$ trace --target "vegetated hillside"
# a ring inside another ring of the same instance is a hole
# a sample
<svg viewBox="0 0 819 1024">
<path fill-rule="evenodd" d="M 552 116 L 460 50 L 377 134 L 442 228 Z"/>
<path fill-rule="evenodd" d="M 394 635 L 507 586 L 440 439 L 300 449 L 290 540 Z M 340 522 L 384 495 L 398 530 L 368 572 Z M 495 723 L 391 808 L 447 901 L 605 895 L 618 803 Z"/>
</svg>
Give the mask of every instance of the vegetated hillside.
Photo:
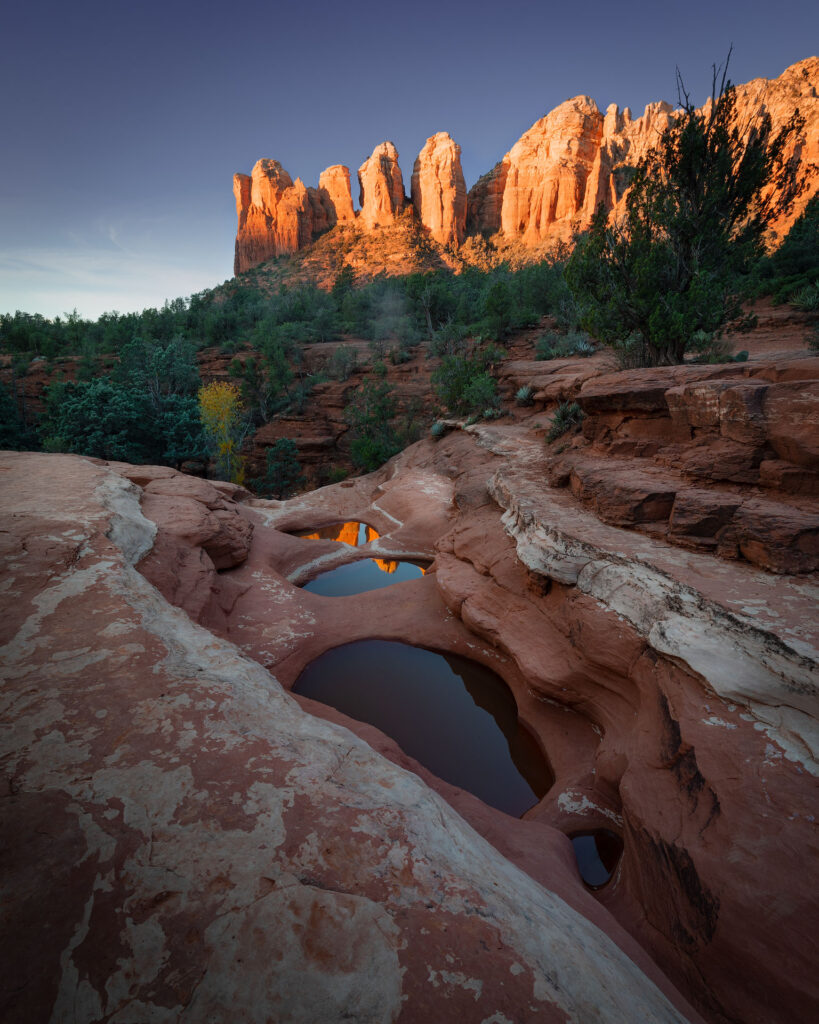
<svg viewBox="0 0 819 1024">
<path fill-rule="evenodd" d="M 560 251 L 536 263 L 516 261 L 514 248 L 495 249 L 490 241 L 460 248 L 460 273 L 444 266 L 425 270 L 440 257 L 436 244 L 417 234 L 409 217 L 397 225 L 364 234 L 356 226 L 333 230 L 310 250 L 275 260 L 214 290 L 137 314 L 106 314 L 92 322 L 72 314 L 54 320 L 23 313 L 1 316 L 0 447 L 68 451 L 134 462 L 166 462 L 205 474 L 209 450 L 200 435 L 196 397 L 200 384 L 215 381 L 234 383 L 241 401 L 242 443 L 247 460 L 246 480 L 262 475 L 269 450 L 279 439 L 291 439 L 309 485 L 354 471 L 372 469 L 429 429 L 434 419 L 448 416 L 491 418 L 514 411 L 523 380 L 512 390 L 505 383 L 505 364 L 538 354 L 548 363 L 594 352 L 595 344 L 581 331 L 578 305 L 567 285 Z M 807 345 L 819 289 L 819 199 L 814 199 L 780 248 L 760 261 L 737 286 L 746 296 L 774 295 L 776 302 L 796 302 L 805 313 L 780 309 L 776 321 L 798 348 Z M 415 273 L 358 278 L 350 263 L 337 272 L 340 240 L 349 245 L 348 254 L 381 243 L 383 253 L 393 243 L 399 256 L 406 236 L 417 238 Z M 718 362 L 731 354 L 718 334 L 692 337 L 687 358 Z M 468 265 L 462 258 L 471 251 L 485 257 L 483 266 Z M 735 351 L 750 347 L 742 337 L 733 340 Z"/>
<path fill-rule="evenodd" d="M 341 271 L 349 268 L 357 285 L 369 283 L 379 276 L 395 277 L 437 271 L 460 273 L 469 266 L 486 272 L 504 265 L 513 270 L 550 258 L 561 258 L 565 248 L 549 241 L 532 248 L 498 234 L 494 236 L 473 235 L 458 249 L 436 242 L 421 226 L 411 210 L 407 209 L 391 224 L 368 229 L 359 223 L 335 225 L 304 250 L 271 258 L 239 275 L 216 291 L 217 296 L 236 286 L 256 288 L 265 294 L 273 294 L 282 286 L 312 283 L 329 290 Z"/>
</svg>

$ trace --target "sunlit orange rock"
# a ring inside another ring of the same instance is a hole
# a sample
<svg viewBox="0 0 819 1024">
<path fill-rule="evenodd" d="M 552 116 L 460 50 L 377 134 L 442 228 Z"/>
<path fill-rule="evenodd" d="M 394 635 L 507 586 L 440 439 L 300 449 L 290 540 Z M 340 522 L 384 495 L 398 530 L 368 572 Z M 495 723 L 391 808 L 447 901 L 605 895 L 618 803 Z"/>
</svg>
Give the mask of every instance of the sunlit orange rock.
<svg viewBox="0 0 819 1024">
<path fill-rule="evenodd" d="M 591 97 L 578 96 L 565 101 L 531 126 L 489 173 L 484 174 L 466 195 L 458 145 L 444 131 L 429 138 L 415 162 L 411 183 L 412 202 L 419 222 L 438 244 L 458 247 L 469 234 L 497 234 L 531 248 L 571 240 L 577 231 L 587 228 L 600 204 L 615 218 L 622 212 L 632 169 L 658 141 L 675 116 L 670 103 L 650 102 L 640 117 L 633 118 L 630 109 L 611 104 L 603 114 Z M 293 180 L 276 160 L 258 160 L 251 175 L 236 174 L 234 181 L 238 220 L 234 273 L 240 273 L 268 259 L 307 247 L 323 232 L 338 224 L 359 224 L 365 232 L 394 224 L 407 203 L 396 147 L 388 141 L 378 145 L 358 171 L 361 210 L 357 216 L 353 208 L 348 168 L 336 164 L 322 172 L 317 190 Z M 751 124 L 761 110 L 770 114 L 775 132 L 786 124 L 797 109 L 805 122 L 802 140 L 790 151 L 795 160 L 794 173 L 805 176 L 806 187 L 791 209 L 774 224 L 774 235 L 783 235 L 819 188 L 819 58 L 813 56 L 788 68 L 776 79 L 756 79 L 736 88 L 739 124 Z"/>
<path fill-rule="evenodd" d="M 328 211 L 330 226 L 339 223 L 351 223 L 355 221 L 355 212 L 353 206 L 351 193 L 349 168 L 342 165 L 333 165 L 320 174 L 318 191 L 322 203 Z"/>
<path fill-rule="evenodd" d="M 393 142 L 386 141 L 375 148 L 371 156 L 360 168 L 358 172 L 360 187 L 360 219 L 365 228 L 371 229 L 377 226 L 393 224 L 406 203 L 402 174 L 398 162 L 398 154 Z"/>
<path fill-rule="evenodd" d="M 466 214 L 466 188 L 460 160 L 461 149 L 446 132 L 440 132 L 428 139 L 415 162 L 411 182 L 412 202 L 419 220 L 437 242 L 443 245 L 461 245 L 465 236 Z"/>
<path fill-rule="evenodd" d="M 379 559 L 374 559 L 372 560 L 380 570 L 386 573 L 391 574 L 395 572 L 400 564 L 399 561 Z"/>
<path fill-rule="evenodd" d="M 262 159 L 257 162 L 250 176 L 239 174 L 234 175 L 234 193 L 236 201 L 238 227 L 235 248 L 234 273 L 238 274 L 273 257 L 294 252 L 308 245 L 319 234 L 330 226 L 328 212 L 323 205 L 317 190 L 306 188 L 301 179 L 292 180 L 287 172 L 277 160 Z"/>
<path fill-rule="evenodd" d="M 494 168 L 477 182 L 468 195 L 467 233 L 497 233 L 533 246 L 550 240 L 569 241 L 576 231 L 587 228 L 599 204 L 616 215 L 622 211 L 630 171 L 657 143 L 675 115 L 671 105 L 664 102 L 648 103 L 642 116 L 634 120 L 629 109 L 622 110 L 614 103 L 602 114 L 593 100 L 581 95 L 563 103 L 533 125 Z M 797 146 L 798 173 L 806 173 L 806 188 L 789 213 L 781 217 L 774 227 L 777 234 L 785 233 L 819 186 L 819 58 L 813 57 L 792 66 L 776 79 L 756 79 L 736 89 L 739 124 L 753 124 L 754 115 L 760 110 L 770 114 L 775 132 L 784 126 L 798 109 L 805 120 L 803 142 Z"/>
</svg>

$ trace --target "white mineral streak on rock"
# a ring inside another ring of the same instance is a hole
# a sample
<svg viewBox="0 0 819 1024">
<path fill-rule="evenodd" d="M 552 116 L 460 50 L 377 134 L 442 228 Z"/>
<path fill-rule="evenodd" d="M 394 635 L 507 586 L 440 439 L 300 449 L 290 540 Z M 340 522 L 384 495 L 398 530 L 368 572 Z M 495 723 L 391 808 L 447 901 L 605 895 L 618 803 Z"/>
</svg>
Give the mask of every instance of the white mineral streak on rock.
<svg viewBox="0 0 819 1024">
<path fill-rule="evenodd" d="M 582 509 L 574 509 L 570 518 L 562 508 L 550 508 L 545 490 L 539 508 L 522 507 L 513 485 L 500 470 L 487 482 L 490 493 L 505 511 L 502 521 L 508 534 L 515 540 L 518 556 L 529 569 L 590 594 L 604 607 L 630 622 L 656 651 L 687 664 L 722 698 L 746 707 L 791 760 L 819 776 L 819 703 L 817 699 L 818 651 L 806 657 L 807 644 L 787 643 L 762 623 L 712 601 L 651 563 L 651 545 L 664 546 L 645 537 L 636 540 L 644 553 L 624 555 L 602 542 L 578 539 L 587 526 L 587 536 L 607 537 L 625 533 L 604 525 Z"/>
</svg>

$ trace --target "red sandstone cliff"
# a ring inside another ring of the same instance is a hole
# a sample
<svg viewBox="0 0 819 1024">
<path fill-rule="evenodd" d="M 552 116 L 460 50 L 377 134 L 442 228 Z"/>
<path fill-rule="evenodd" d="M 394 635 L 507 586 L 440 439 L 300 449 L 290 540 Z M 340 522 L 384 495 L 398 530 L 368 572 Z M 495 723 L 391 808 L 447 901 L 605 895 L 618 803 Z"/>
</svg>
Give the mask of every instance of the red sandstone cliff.
<svg viewBox="0 0 819 1024">
<path fill-rule="evenodd" d="M 491 234 L 532 247 L 567 240 L 588 225 L 599 204 L 611 211 L 621 206 L 628 179 L 627 169 L 634 166 L 657 141 L 674 116 L 668 102 L 650 103 L 639 119 L 612 103 L 603 115 L 592 98 L 580 95 L 561 104 L 526 131 L 501 161 L 466 193 L 458 146 L 445 131 L 429 138 L 415 162 L 411 182 L 412 203 L 418 224 L 441 246 L 459 246 L 469 234 Z M 235 268 L 237 274 L 273 257 L 303 249 L 334 224 L 358 223 L 365 232 L 393 224 L 407 202 L 396 149 L 391 142 L 383 142 L 358 170 L 361 212 L 353 211 L 348 169 L 338 164 L 322 173 L 318 189 L 306 188 L 298 178 L 295 183 L 276 160 L 259 160 L 250 175 L 236 174 L 234 180 L 238 219 Z M 808 172 L 808 186 L 789 214 L 774 226 L 779 234 L 787 230 L 819 187 L 819 58 L 812 57 L 791 66 L 778 79 L 757 79 L 736 88 L 741 122 L 760 109 L 770 113 L 775 129 L 784 125 L 797 108 L 806 121 L 799 156 L 800 166 Z"/>
<path fill-rule="evenodd" d="M 590 98 L 581 96 L 568 100 L 532 126 L 494 168 L 469 191 L 467 229 L 471 233 L 488 232 L 533 245 L 547 240 L 566 241 L 577 231 L 587 227 L 600 202 L 610 211 L 622 201 L 626 182 L 624 169 L 635 165 L 658 140 L 673 118 L 673 108 L 664 102 L 648 104 L 642 117 L 634 120 L 628 107 L 621 113 L 616 103 L 609 106 L 604 116 Z M 817 163 L 819 151 L 819 58 L 810 58 L 792 66 L 775 80 L 757 79 L 737 87 L 737 105 L 741 124 L 759 109 L 769 112 L 775 129 L 784 126 L 797 108 L 805 119 L 804 142 L 799 162 L 803 168 Z M 786 231 L 819 185 L 819 173 L 814 166 L 809 172 L 809 187 L 789 215 L 776 225 L 778 231 Z"/>
<path fill-rule="evenodd" d="M 363 163 L 358 172 L 360 188 L 361 221 L 368 230 L 378 226 L 392 225 L 405 204 L 403 178 L 398 162 L 398 154 L 392 142 L 387 141 L 375 148 L 370 158 Z"/>
<path fill-rule="evenodd" d="M 465 182 L 460 161 L 460 148 L 446 132 L 440 132 L 428 139 L 415 162 L 411 182 L 411 193 L 413 205 L 418 219 L 436 241 L 443 245 L 461 245 L 465 236 L 467 197 Z"/>
</svg>

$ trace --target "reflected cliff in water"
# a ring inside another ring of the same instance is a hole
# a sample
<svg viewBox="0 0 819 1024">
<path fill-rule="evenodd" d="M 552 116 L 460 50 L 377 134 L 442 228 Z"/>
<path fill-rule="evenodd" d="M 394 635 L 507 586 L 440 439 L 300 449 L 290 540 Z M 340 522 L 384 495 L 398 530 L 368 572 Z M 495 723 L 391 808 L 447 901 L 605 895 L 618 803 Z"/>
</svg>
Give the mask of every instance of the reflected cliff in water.
<svg viewBox="0 0 819 1024">
<path fill-rule="evenodd" d="M 359 521 L 348 521 L 341 523 L 331 524 L 323 527 L 296 531 L 293 535 L 304 539 L 327 540 L 346 543 L 351 546 L 361 546 L 380 537 L 379 533 L 373 528 L 367 524 Z"/>
<path fill-rule="evenodd" d="M 328 571 L 305 585 L 302 589 L 325 596 L 349 596 L 422 576 L 426 573 L 427 566 L 416 562 L 376 558 L 353 563 Z M 298 531 L 293 534 L 304 539 L 329 540 L 359 547 L 379 538 L 380 534 L 372 527 L 360 521 L 350 521 L 317 528 Z M 390 578 L 384 580 L 382 573 Z"/>
</svg>

